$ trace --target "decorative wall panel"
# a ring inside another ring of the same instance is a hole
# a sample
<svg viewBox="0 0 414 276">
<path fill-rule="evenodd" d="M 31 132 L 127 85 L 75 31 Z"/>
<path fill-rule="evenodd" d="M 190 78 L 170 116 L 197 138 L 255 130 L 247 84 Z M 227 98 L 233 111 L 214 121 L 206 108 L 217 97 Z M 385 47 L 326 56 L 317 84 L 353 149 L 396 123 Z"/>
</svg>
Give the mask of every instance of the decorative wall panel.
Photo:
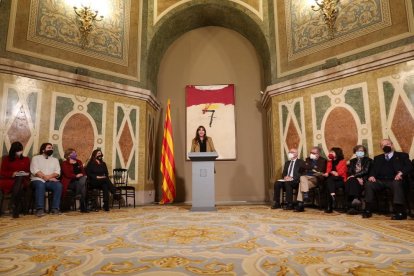
<svg viewBox="0 0 414 276">
<path fill-rule="evenodd" d="M 17 0 L 12 2 L 10 15 L 9 30 L 7 38 L 7 51 L 26 55 L 75 67 L 81 67 L 83 71 L 91 70 L 117 77 L 133 80 L 139 80 L 140 33 L 141 23 L 138 16 L 141 12 L 140 7 L 140 1 L 120 0 L 114 1 L 102 0 L 98 8 L 103 15 L 105 6 L 108 10 L 103 19 L 94 23 L 94 28 L 88 36 L 89 43 L 84 47 L 82 47 L 77 21 L 77 17 L 69 1 L 61 0 Z"/>
<path fill-rule="evenodd" d="M 112 5 L 108 8 L 114 13 L 106 20 L 98 21 L 95 22 L 93 31 L 89 35 L 90 44 L 84 49 L 80 48 L 80 34 L 73 7 L 69 5 L 63 0 L 51 0 L 47 1 L 37 0 L 32 0 L 29 19 L 28 35 L 27 39 L 34 42 L 79 54 L 86 54 L 102 60 L 123 65 L 127 65 L 128 59 L 127 44 L 129 40 L 129 28 L 130 22 L 129 18 L 130 6 L 130 0 L 118 1 L 106 1 L 105 3 Z"/>
<path fill-rule="evenodd" d="M 305 124 L 304 113 L 304 105 L 302 97 L 278 103 L 279 104 L 280 134 L 281 156 L 282 164 L 288 160 L 287 156 L 289 149 L 294 148 L 298 149 L 298 155 L 301 159 L 306 155 L 307 151 L 306 140 Z"/>
<path fill-rule="evenodd" d="M 146 147 L 147 153 L 146 155 L 147 157 L 146 165 L 147 169 L 147 183 L 150 184 L 154 183 L 155 175 L 155 121 L 155 117 L 152 113 L 148 113 L 147 118 L 147 135 L 146 139 L 147 143 Z"/>
<path fill-rule="evenodd" d="M 391 26 L 391 17 L 389 0 L 345 0 L 339 2 L 339 10 L 338 17 L 335 26 L 335 36 L 333 40 L 320 12 L 316 12 L 311 9 L 308 0 L 293 1 L 289 0 L 285 0 L 285 4 L 287 8 L 287 14 L 286 29 L 288 41 L 288 60 L 296 59 L 322 50 L 329 47 L 340 44 L 351 39 L 363 36 L 371 32 L 379 30 L 386 27 Z"/>
<path fill-rule="evenodd" d="M 353 147 L 358 144 L 363 144 L 368 150 L 368 152 L 371 156 L 373 152 L 372 141 L 372 132 L 371 127 L 367 85 L 366 83 L 362 83 L 314 94 L 311 96 L 313 135 L 314 145 L 320 146 L 325 154 L 333 147 L 338 147 L 342 148 L 346 159 L 350 159 L 353 154 Z"/>
<path fill-rule="evenodd" d="M 274 150 L 273 144 L 275 139 L 273 139 L 273 135 L 274 135 L 272 130 L 274 129 L 273 124 L 272 113 L 272 109 L 268 109 L 266 112 L 267 134 L 267 154 L 268 166 L 269 170 L 267 175 L 272 179 L 275 177 L 274 158 L 275 155 Z"/>
<path fill-rule="evenodd" d="M 408 153 L 412 156 L 414 155 L 414 70 L 404 72 L 378 79 L 378 85 L 382 130 L 383 138 L 390 138 L 393 142 L 397 150 L 401 150 Z"/>
<path fill-rule="evenodd" d="M 50 115 L 50 141 L 59 152 L 53 155 L 63 158 L 64 152 L 67 148 L 74 148 L 77 152 L 80 160 L 85 162 L 89 159 L 91 154 L 94 149 L 99 148 L 102 150 L 105 160 L 105 145 L 104 141 L 106 126 L 106 101 L 56 92 L 52 96 L 52 111 Z"/>
<path fill-rule="evenodd" d="M 154 10 L 154 25 L 164 16 L 170 12 L 175 8 L 181 5 L 192 1 L 190 0 L 153 0 Z M 246 8 L 262 20 L 263 20 L 263 0 L 221 0 L 224 1 L 230 1 L 238 4 Z"/>
<path fill-rule="evenodd" d="M 276 18 L 276 39 L 277 71 L 278 77 L 284 76 L 322 64 L 327 60 L 340 58 L 390 43 L 413 35 L 414 23 L 413 12 L 411 0 L 347 0 L 339 1 L 339 11 L 332 37 L 320 11 L 313 11 L 310 5 L 315 5 L 314 1 L 304 0 L 283 0 L 274 5 Z M 331 65 L 336 65 L 334 59 Z"/>
<path fill-rule="evenodd" d="M 139 107 L 135 106 L 118 103 L 115 103 L 114 108 L 114 117 L 113 140 L 113 158 L 112 162 L 114 168 L 126 168 L 129 172 L 129 179 L 135 182 L 138 177 L 138 165 L 139 119 Z"/>
<path fill-rule="evenodd" d="M 25 78 L 19 78 L 16 83 L 11 84 L 6 82 L 3 86 L 3 96 L 1 104 L 0 121 L 1 125 L 0 130 L 0 141 L 1 145 L 0 152 L 0 156 L 7 154 L 10 148 L 11 143 L 18 141 L 22 143 L 24 147 L 24 155 L 32 156 L 37 154 L 39 149 L 39 128 L 42 90 L 35 88 L 34 82 Z"/>
</svg>

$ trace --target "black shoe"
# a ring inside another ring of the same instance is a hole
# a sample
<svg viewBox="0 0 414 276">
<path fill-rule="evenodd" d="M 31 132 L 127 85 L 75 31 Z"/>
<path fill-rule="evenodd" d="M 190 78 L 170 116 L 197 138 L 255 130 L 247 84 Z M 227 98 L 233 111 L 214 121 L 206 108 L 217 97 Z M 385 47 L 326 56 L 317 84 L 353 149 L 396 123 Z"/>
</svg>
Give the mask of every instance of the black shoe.
<svg viewBox="0 0 414 276">
<path fill-rule="evenodd" d="M 372 213 L 370 211 L 366 210 L 364 212 L 363 210 L 362 217 L 363 218 L 368 218 L 372 217 Z"/>
<path fill-rule="evenodd" d="M 282 209 L 287 210 L 293 210 L 293 204 L 291 203 L 289 203 Z"/>
<path fill-rule="evenodd" d="M 351 209 L 348 209 L 347 214 L 350 215 L 357 215 L 358 213 L 359 212 L 355 209 L 353 208 L 349 208 Z"/>
<path fill-rule="evenodd" d="M 298 202 L 298 205 L 295 207 L 294 212 L 304 212 L 305 210 L 304 211 L 304 206 L 303 202 Z"/>
<path fill-rule="evenodd" d="M 278 203 L 276 203 L 272 205 L 271 208 L 272 209 L 277 209 L 281 208 L 281 205 Z"/>
<path fill-rule="evenodd" d="M 393 214 L 391 217 L 392 220 L 406 220 L 407 218 L 407 214 L 405 213 L 395 213 L 397 214 Z"/>
<path fill-rule="evenodd" d="M 325 209 L 324 212 L 327 213 L 332 213 L 333 211 L 332 207 L 327 206 L 329 207 Z"/>
<path fill-rule="evenodd" d="M 90 212 L 86 209 L 81 209 L 80 212 L 83 213 L 88 213 Z"/>
</svg>

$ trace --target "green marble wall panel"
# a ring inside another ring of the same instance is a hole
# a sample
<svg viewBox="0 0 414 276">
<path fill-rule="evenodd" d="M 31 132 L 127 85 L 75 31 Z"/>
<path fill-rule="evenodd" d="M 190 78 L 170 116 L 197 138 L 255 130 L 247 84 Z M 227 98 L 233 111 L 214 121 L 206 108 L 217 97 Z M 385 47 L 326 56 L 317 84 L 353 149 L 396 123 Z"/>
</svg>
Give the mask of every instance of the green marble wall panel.
<svg viewBox="0 0 414 276">
<path fill-rule="evenodd" d="M 50 115 L 50 124 L 49 141 L 56 145 L 55 150 L 60 157 L 64 157 L 64 151 L 69 148 L 74 148 L 77 152 L 80 160 L 86 162 L 95 148 L 100 148 L 105 156 L 105 145 L 104 141 L 105 133 L 105 125 L 101 122 L 106 122 L 106 102 L 102 100 L 67 94 L 59 92 L 54 92 L 52 96 L 52 112 Z"/>
<path fill-rule="evenodd" d="M 0 156 L 8 153 L 11 143 L 18 141 L 22 143 L 24 147 L 24 155 L 32 156 L 33 152 L 37 153 L 39 145 L 40 117 L 36 114 L 39 114 L 41 108 L 39 104 L 42 95 L 42 91 L 34 86 L 32 82 L 28 79 L 22 77 L 17 79 L 18 85 L 14 83 L 5 82 L 3 86 L 0 114 L 0 140 L 1 148 Z"/>
<path fill-rule="evenodd" d="M 120 103 L 115 103 L 114 108 L 114 128 L 113 136 L 114 146 L 113 163 L 117 165 L 118 168 L 125 168 L 129 170 L 129 180 L 135 181 L 138 177 L 138 170 L 137 163 L 138 165 L 139 136 L 137 131 L 139 128 L 139 107 Z"/>
<path fill-rule="evenodd" d="M 393 142 L 397 150 L 401 150 L 408 153 L 412 156 L 414 155 L 414 91 L 413 87 L 414 71 L 412 68 L 411 70 L 403 71 L 398 74 L 388 76 L 378 79 L 377 83 L 379 92 L 378 94 L 379 98 L 382 134 L 384 138 L 390 138 Z"/>
<path fill-rule="evenodd" d="M 300 158 L 307 154 L 306 136 L 306 132 L 303 126 L 305 125 L 304 112 L 304 108 L 303 97 L 301 97 L 286 101 L 284 101 L 279 103 L 279 117 L 280 118 L 279 126 L 282 131 L 279 133 L 280 137 L 281 145 L 281 157 L 282 165 L 287 159 L 287 154 L 292 147 L 298 149 L 298 154 Z"/>
<path fill-rule="evenodd" d="M 313 144 L 320 145 L 324 153 L 328 152 L 331 147 L 342 147 L 346 159 L 350 159 L 353 154 L 353 147 L 357 144 L 361 144 L 364 140 L 367 141 L 367 148 L 369 152 L 373 152 L 372 139 L 372 132 L 371 125 L 367 83 L 361 83 L 348 86 L 340 87 L 330 90 L 317 93 L 311 95 L 311 101 L 313 132 Z"/>
</svg>

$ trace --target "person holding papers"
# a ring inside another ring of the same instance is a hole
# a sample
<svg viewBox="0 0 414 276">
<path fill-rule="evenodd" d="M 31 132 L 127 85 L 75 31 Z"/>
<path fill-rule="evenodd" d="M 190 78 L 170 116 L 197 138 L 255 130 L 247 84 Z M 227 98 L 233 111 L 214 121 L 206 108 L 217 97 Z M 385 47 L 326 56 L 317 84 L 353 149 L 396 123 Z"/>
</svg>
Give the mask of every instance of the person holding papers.
<svg viewBox="0 0 414 276">
<path fill-rule="evenodd" d="M 22 201 L 24 187 L 27 187 L 29 182 L 30 160 L 28 157 L 23 156 L 23 145 L 18 141 L 12 143 L 10 147 L 9 154 L 4 156 L 2 159 L 0 175 L 1 175 L 0 182 L 0 189 L 3 195 L 7 194 L 11 192 L 12 194 L 11 199 L 11 203 L 13 218 L 18 218 L 20 212 Z"/>
<path fill-rule="evenodd" d="M 293 189 L 297 189 L 298 187 L 300 176 L 304 166 L 304 161 L 298 158 L 298 150 L 294 148 L 289 150 L 288 157 L 289 161 L 286 162 L 282 173 L 282 179 L 278 180 L 274 185 L 274 203 L 270 208 L 275 209 L 281 208 L 280 199 L 280 193 L 282 189 L 286 191 L 286 204 L 284 207 L 285 210 L 293 210 Z"/>
</svg>

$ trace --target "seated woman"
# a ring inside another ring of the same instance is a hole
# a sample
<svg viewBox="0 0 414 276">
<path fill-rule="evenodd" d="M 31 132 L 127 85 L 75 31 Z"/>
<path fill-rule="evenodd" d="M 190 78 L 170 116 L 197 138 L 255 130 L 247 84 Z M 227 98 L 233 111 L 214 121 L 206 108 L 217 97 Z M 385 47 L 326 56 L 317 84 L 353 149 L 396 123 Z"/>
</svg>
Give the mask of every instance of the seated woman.
<svg viewBox="0 0 414 276">
<path fill-rule="evenodd" d="M 191 152 L 214 152 L 217 150 L 215 150 L 212 138 L 207 136 L 206 130 L 204 126 L 199 126 L 196 131 L 196 133 L 195 138 L 193 138 L 191 146 Z"/>
<path fill-rule="evenodd" d="M 348 209 L 347 214 L 354 215 L 358 213 L 355 208 L 361 205 L 361 196 L 363 189 L 365 183 L 368 177 L 369 170 L 372 163 L 372 159 L 367 156 L 367 149 L 362 145 L 358 145 L 354 147 L 353 151 L 356 157 L 350 160 L 350 163 L 348 167 L 348 178 L 345 184 L 345 186 L 347 197 L 347 207 Z"/>
<path fill-rule="evenodd" d="M 2 178 L 0 178 L 0 188 L 4 194 L 12 193 L 11 199 L 11 203 L 13 218 L 18 218 L 22 205 L 23 195 L 23 191 L 24 187 L 27 187 L 30 182 L 29 176 L 30 168 L 30 158 L 23 156 L 23 145 L 19 142 L 12 142 L 8 155 L 4 156 L 2 160 L 0 174 Z"/>
<path fill-rule="evenodd" d="M 326 213 L 333 213 L 333 207 L 335 203 L 335 197 L 337 188 L 344 188 L 344 182 L 347 177 L 347 166 L 344 157 L 342 149 L 338 147 L 334 147 L 330 149 L 328 156 L 327 170 L 324 176 L 327 177 L 326 183 L 327 187 L 327 193 L 328 202 L 327 206 L 325 210 Z"/>
<path fill-rule="evenodd" d="M 86 182 L 87 178 L 85 170 L 83 164 L 77 157 L 77 152 L 72 148 L 70 148 L 65 151 L 64 156 L 65 159 L 62 163 L 62 197 L 63 199 L 68 189 L 69 189 L 75 192 L 76 196 L 80 198 L 80 211 L 83 213 L 87 213 L 86 202 Z"/>
<path fill-rule="evenodd" d="M 120 200 L 121 196 L 116 193 L 116 187 L 112 183 L 110 179 L 106 163 L 103 160 L 103 155 L 101 149 L 97 149 L 93 151 L 89 161 L 86 167 L 86 171 L 89 182 L 90 188 L 95 189 L 101 189 L 103 192 L 103 201 L 104 205 L 103 207 L 105 211 L 109 211 L 109 193 L 112 193 L 115 200 Z"/>
</svg>

